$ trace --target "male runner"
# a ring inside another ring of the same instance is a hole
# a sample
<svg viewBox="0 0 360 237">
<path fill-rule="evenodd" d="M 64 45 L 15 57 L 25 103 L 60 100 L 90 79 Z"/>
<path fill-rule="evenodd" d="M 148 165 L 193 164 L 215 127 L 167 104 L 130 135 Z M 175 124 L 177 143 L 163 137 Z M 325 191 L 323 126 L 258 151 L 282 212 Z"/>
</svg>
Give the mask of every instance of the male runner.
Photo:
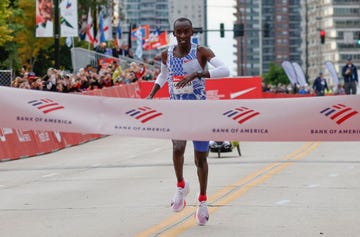
<svg viewBox="0 0 360 237">
<path fill-rule="evenodd" d="M 161 54 L 161 71 L 157 78 L 148 98 L 153 98 L 159 89 L 168 81 L 170 100 L 206 100 L 205 82 L 205 78 L 222 77 L 227 77 L 229 74 L 229 70 L 220 59 L 216 57 L 211 49 L 191 43 L 191 37 L 193 34 L 192 22 L 186 18 L 178 18 L 174 23 L 174 31 L 173 33 L 177 40 L 178 44 L 171 46 Z M 208 175 L 208 167 L 207 158 L 209 146 L 209 141 L 193 141 L 194 147 L 194 156 L 200 188 L 200 192 L 198 198 L 199 203 L 195 215 L 198 225 L 205 225 L 208 220 L 209 216 L 206 202 L 207 198 L 206 194 Z M 173 163 L 177 180 L 177 188 L 171 204 L 172 209 L 177 212 L 181 211 L 185 206 L 185 197 L 189 192 L 189 183 L 184 179 L 183 174 L 184 154 L 186 145 L 186 141 L 182 140 L 172 140 L 173 146 Z M 215 69 L 208 70 L 205 68 L 208 61 Z"/>
</svg>

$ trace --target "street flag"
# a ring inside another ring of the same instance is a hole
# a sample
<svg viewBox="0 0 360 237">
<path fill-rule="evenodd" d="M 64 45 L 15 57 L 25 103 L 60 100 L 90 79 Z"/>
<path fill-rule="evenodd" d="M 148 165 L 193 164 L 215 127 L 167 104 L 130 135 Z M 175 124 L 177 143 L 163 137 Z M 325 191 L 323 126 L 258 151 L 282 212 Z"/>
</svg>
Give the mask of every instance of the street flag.
<svg viewBox="0 0 360 237">
<path fill-rule="evenodd" d="M 86 33 L 85 40 L 93 45 L 95 45 L 96 38 L 95 40 L 94 36 L 93 21 L 91 14 L 91 8 L 89 8 L 89 10 L 87 20 Z"/>
<path fill-rule="evenodd" d="M 151 33 L 148 39 L 146 39 L 144 44 L 143 46 L 144 50 L 150 50 L 157 49 L 161 47 L 165 46 L 168 44 L 167 35 L 167 31 L 160 33 L 158 31 L 154 31 L 156 32 Z"/>
<path fill-rule="evenodd" d="M 77 36 L 78 34 L 78 27 L 77 0 L 63 0 L 60 5 L 60 10 L 61 14 L 60 18 L 61 32 L 61 37 L 70 37 Z"/>
<path fill-rule="evenodd" d="M 142 51 L 143 45 L 143 37 L 142 30 L 141 26 L 137 28 L 135 36 L 136 36 L 137 47 L 136 48 L 135 55 L 140 59 L 142 58 L 143 50 Z"/>
<path fill-rule="evenodd" d="M 294 68 L 297 80 L 300 86 L 305 86 L 307 85 L 305 76 L 303 71 L 301 67 L 297 62 L 294 62 L 292 63 Z"/>
<path fill-rule="evenodd" d="M 292 85 L 295 85 L 297 81 L 295 70 L 291 62 L 287 61 L 283 61 L 281 65 L 286 74 Z"/>
<path fill-rule="evenodd" d="M 73 44 L 73 37 L 70 36 L 66 38 L 66 45 L 70 48 Z"/>
<path fill-rule="evenodd" d="M 112 32 L 112 20 L 111 16 L 107 16 L 109 17 L 103 18 L 104 27 L 103 25 L 104 30 L 104 34 L 106 42 L 107 41 L 111 41 L 113 37 Z"/>
<path fill-rule="evenodd" d="M 150 26 L 148 25 L 144 25 L 137 28 L 131 30 L 131 40 L 137 40 L 136 33 L 138 29 L 139 28 L 140 28 L 140 29 L 142 36 L 142 40 L 144 40 L 144 41 L 149 38 L 149 32 Z"/>
<path fill-rule="evenodd" d="M 337 73 L 333 63 L 331 61 L 327 61 L 325 64 L 325 65 L 329 72 L 333 80 L 333 85 L 337 86 L 339 83 L 339 81 Z"/>
<path fill-rule="evenodd" d="M 43 8 L 41 3 L 42 2 L 37 0 L 36 3 L 36 37 L 53 37 L 53 10 L 52 12 L 53 7 L 53 3 L 54 2 L 50 1 L 46 4 L 49 6 L 47 8 Z"/>
<path fill-rule="evenodd" d="M 99 31 L 98 38 L 99 36 L 98 40 L 101 44 L 102 43 L 106 41 L 105 37 L 104 24 L 104 20 L 102 14 L 100 14 L 99 19 L 99 29 L 98 33 Z"/>
<path fill-rule="evenodd" d="M 116 33 L 114 41 L 115 46 L 120 46 L 120 42 L 118 41 L 120 41 L 122 32 L 121 31 L 120 22 L 119 22 L 117 27 L 116 28 Z"/>
</svg>

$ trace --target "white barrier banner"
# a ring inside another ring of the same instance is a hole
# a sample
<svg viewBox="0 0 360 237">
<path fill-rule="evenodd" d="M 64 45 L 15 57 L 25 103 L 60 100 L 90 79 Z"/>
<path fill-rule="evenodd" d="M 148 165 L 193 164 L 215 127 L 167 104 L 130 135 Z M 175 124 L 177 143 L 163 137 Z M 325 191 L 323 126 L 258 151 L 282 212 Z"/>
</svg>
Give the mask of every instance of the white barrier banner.
<svg viewBox="0 0 360 237">
<path fill-rule="evenodd" d="M 360 95 L 293 98 L 283 99 L 216 100 L 198 101 L 177 101 L 116 98 L 59 93 L 0 87 L 0 106 L 1 110 L 0 127 L 71 132 L 158 138 L 164 139 L 205 140 L 264 141 L 360 141 Z"/>
</svg>

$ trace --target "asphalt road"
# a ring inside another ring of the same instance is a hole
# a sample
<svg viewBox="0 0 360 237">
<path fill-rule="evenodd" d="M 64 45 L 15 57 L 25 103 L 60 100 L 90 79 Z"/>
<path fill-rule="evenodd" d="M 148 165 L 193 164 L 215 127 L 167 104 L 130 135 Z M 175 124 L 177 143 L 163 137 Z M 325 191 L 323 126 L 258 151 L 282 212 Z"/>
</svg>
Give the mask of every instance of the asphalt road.
<svg viewBox="0 0 360 237">
<path fill-rule="evenodd" d="M 210 219 L 206 226 L 198 226 L 193 216 L 195 210 L 196 196 L 199 190 L 193 158 L 192 143 L 188 142 L 185 159 L 184 176 L 190 181 L 191 191 L 187 199 L 187 206 L 181 213 L 173 213 L 170 208 L 170 202 L 175 190 L 175 179 L 171 158 L 171 142 L 167 140 L 147 139 L 112 136 L 42 156 L 0 163 L 0 237 L 46 237 L 59 236 L 94 237 L 143 236 L 232 236 L 257 237 L 322 236 L 347 237 L 360 236 L 360 142 L 240 142 L 242 156 L 238 157 L 236 150 L 230 153 L 223 153 L 221 158 L 217 158 L 217 153 L 209 153 L 209 174 L 208 195 Z"/>
</svg>

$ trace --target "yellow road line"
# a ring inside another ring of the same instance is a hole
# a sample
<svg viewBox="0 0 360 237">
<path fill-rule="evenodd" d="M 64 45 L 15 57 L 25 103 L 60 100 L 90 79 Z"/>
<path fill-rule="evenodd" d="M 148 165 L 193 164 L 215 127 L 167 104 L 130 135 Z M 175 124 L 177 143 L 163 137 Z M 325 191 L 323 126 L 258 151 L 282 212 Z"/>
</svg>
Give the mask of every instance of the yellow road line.
<svg viewBox="0 0 360 237">
<path fill-rule="evenodd" d="M 318 142 L 308 142 L 293 152 L 282 158 L 278 162 L 274 162 L 252 173 L 232 184 L 221 189 L 208 198 L 209 208 L 209 212 L 210 214 L 216 211 L 219 207 L 227 204 L 238 198 L 254 187 L 262 183 L 289 166 L 295 161 L 304 157 L 317 148 L 321 144 Z M 156 235 L 159 236 L 176 236 L 194 226 L 197 225 L 194 218 L 192 218 L 193 214 L 195 211 L 195 207 L 188 207 L 181 212 L 175 214 L 156 225 L 138 234 L 137 237 L 152 236 Z"/>
</svg>

